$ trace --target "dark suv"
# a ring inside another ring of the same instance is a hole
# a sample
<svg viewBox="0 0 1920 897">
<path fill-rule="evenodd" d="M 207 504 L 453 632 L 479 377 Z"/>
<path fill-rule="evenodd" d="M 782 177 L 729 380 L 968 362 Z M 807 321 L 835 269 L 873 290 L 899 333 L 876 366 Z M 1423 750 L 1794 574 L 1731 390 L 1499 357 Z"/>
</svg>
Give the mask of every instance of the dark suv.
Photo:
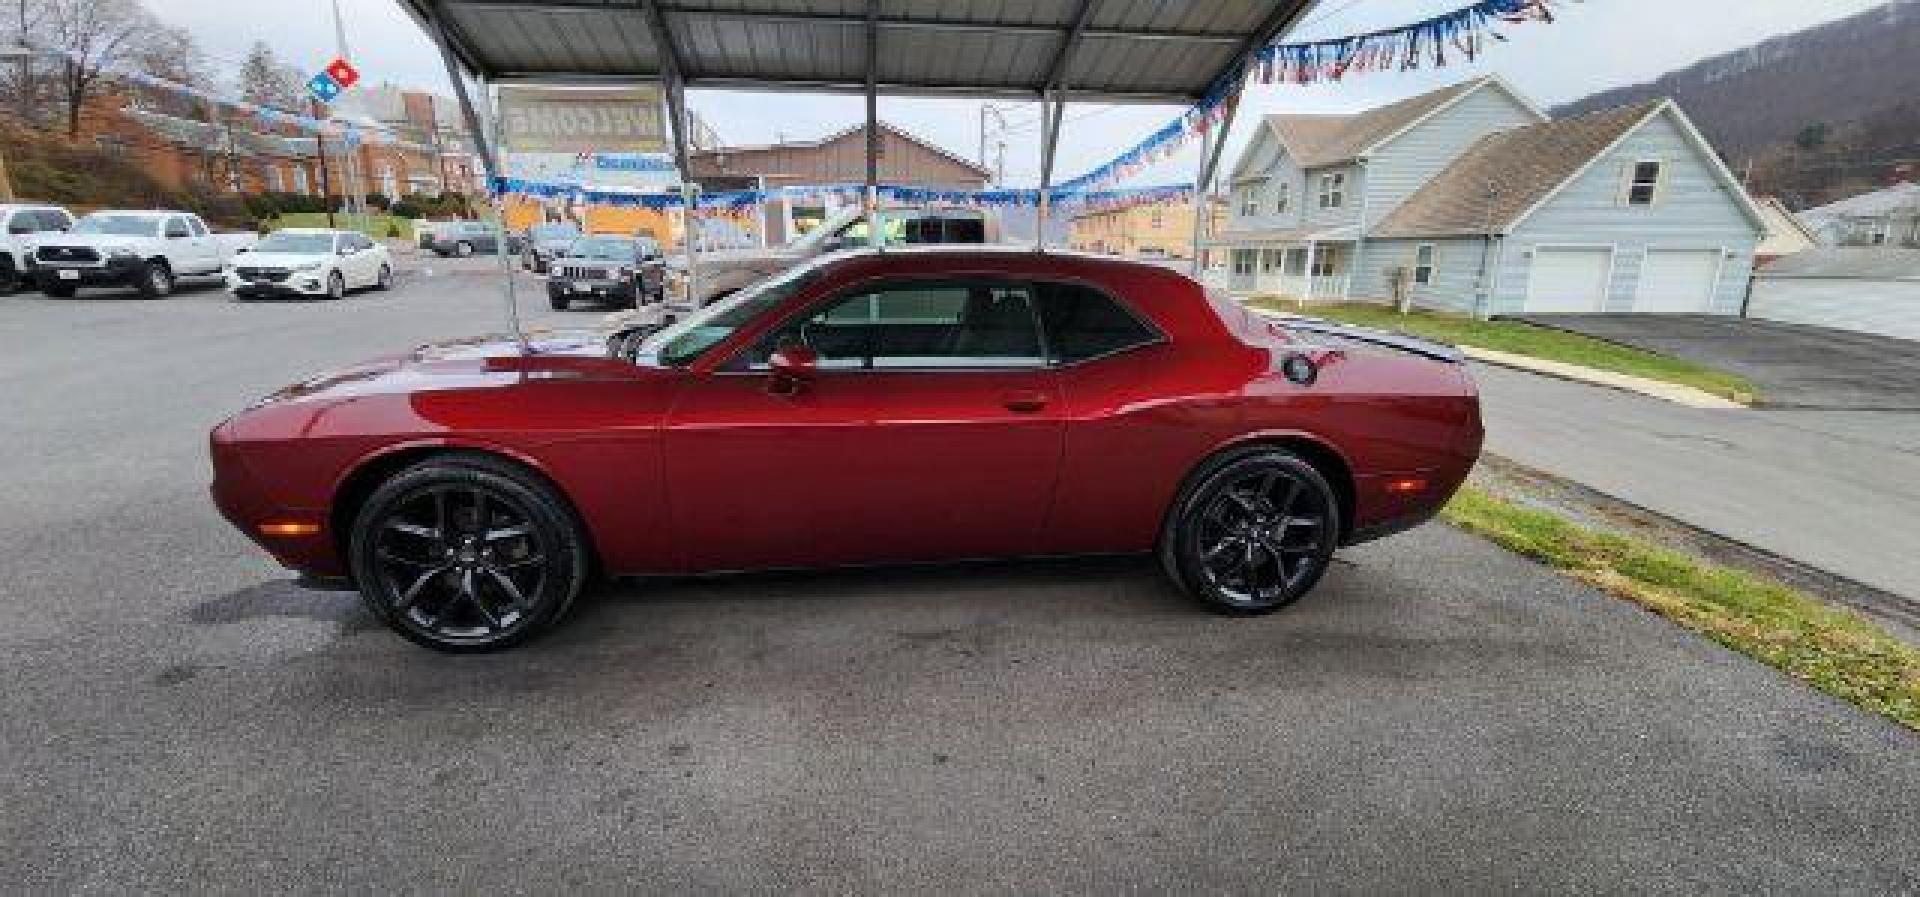
<svg viewBox="0 0 1920 897">
<path fill-rule="evenodd" d="M 642 300 L 641 269 L 643 263 L 660 255 L 658 244 L 650 238 L 609 235 L 592 235 L 579 238 L 549 262 L 547 287 L 551 308 L 565 311 L 573 300 L 593 300 L 625 308 L 636 308 Z"/>
</svg>

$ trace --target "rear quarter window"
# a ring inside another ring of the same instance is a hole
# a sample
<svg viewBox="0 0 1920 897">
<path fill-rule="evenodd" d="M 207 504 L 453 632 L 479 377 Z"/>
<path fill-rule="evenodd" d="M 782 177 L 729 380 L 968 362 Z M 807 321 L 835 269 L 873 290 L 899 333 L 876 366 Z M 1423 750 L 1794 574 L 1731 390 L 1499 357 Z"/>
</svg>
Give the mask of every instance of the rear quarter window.
<svg viewBox="0 0 1920 897">
<path fill-rule="evenodd" d="M 1050 360 L 1057 364 L 1070 364 L 1113 354 L 1164 340 L 1162 334 L 1130 309 L 1102 291 L 1081 284 L 1052 283 L 1042 285 L 1041 308 L 1042 324 L 1047 337 Z"/>
</svg>

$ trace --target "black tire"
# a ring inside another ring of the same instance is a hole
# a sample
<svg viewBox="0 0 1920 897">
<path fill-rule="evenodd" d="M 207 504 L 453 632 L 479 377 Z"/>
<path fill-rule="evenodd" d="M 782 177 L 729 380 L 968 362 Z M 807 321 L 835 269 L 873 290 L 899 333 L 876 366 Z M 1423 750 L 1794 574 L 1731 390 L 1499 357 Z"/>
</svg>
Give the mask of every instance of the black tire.
<svg viewBox="0 0 1920 897">
<path fill-rule="evenodd" d="M 171 294 L 176 286 L 173 273 L 164 261 L 152 260 L 145 264 L 135 285 L 137 292 L 144 298 L 150 299 L 163 298 Z"/>
<path fill-rule="evenodd" d="M 352 571 L 368 609 L 400 635 L 425 647 L 453 653 L 488 652 L 514 647 L 561 620 L 586 582 L 590 568 L 586 535 L 562 497 L 547 483 L 517 467 L 485 456 L 453 455 L 433 458 L 400 472 L 377 488 L 360 510 L 352 526 L 349 553 Z"/>
<path fill-rule="evenodd" d="M 327 282 L 327 289 L 326 298 L 333 300 L 338 300 L 344 298 L 346 291 L 344 276 L 338 271 L 330 273 Z"/>
<path fill-rule="evenodd" d="M 1328 568 L 1342 528 L 1338 497 L 1323 475 L 1310 464 L 1283 449 L 1260 448 L 1224 456 L 1208 464 L 1189 484 L 1169 515 L 1160 546 L 1161 560 L 1173 582 L 1213 610 L 1236 615 L 1265 614 L 1284 608 L 1310 591 Z"/>
<path fill-rule="evenodd" d="M 10 255 L 0 255 L 0 296 L 10 296 L 19 291 L 24 284 L 24 279 Z"/>
<path fill-rule="evenodd" d="M 384 264 L 380 267 L 374 289 L 378 291 L 387 291 L 391 289 L 393 285 L 393 273 L 390 266 Z"/>
<path fill-rule="evenodd" d="M 76 287 L 68 284 L 63 284 L 56 281 L 49 280 L 43 282 L 40 288 L 42 293 L 52 298 L 72 298 L 76 293 Z"/>
<path fill-rule="evenodd" d="M 464 258 L 472 256 L 475 250 L 472 243 L 465 241 L 460 241 L 455 244 L 454 250 L 454 254 L 459 257 Z"/>
<path fill-rule="evenodd" d="M 550 289 L 548 294 L 551 308 L 556 311 L 565 311 L 569 309 L 570 303 L 570 298 L 559 292 Z"/>
</svg>

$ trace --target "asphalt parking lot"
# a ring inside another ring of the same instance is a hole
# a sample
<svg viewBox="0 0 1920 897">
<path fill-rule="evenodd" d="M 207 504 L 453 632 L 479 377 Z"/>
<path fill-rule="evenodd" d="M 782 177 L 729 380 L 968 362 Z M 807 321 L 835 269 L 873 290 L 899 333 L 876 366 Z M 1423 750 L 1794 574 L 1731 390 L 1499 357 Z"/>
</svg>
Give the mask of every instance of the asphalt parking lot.
<svg viewBox="0 0 1920 897">
<path fill-rule="evenodd" d="M 205 430 L 275 386 L 359 357 L 500 327 L 500 302 L 483 260 L 416 265 L 395 291 L 329 302 L 234 303 L 207 289 L 149 303 L 107 292 L 58 301 L 30 293 L 0 300 L 0 544 L 5 547 L 0 644 L 0 863 L 9 891 L 603 890 L 1032 892 L 1037 891 L 1908 891 L 1920 889 L 1920 739 L 1634 609 L 1442 525 L 1347 552 L 1317 593 L 1279 616 L 1231 620 L 1195 610 L 1141 558 L 637 582 L 601 589 L 554 635 L 508 655 L 454 658 L 423 651 L 375 627 L 349 594 L 304 591 L 220 519 L 206 499 Z M 521 308 L 534 326 L 592 323 L 599 311 L 552 313 L 532 288 Z"/>
</svg>

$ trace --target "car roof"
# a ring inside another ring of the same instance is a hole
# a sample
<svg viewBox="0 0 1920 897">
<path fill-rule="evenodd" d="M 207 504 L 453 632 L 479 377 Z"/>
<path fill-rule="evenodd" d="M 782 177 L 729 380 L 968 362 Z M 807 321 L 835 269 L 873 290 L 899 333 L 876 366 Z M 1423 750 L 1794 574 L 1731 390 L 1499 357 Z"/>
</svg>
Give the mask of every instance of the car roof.
<svg viewBox="0 0 1920 897">
<path fill-rule="evenodd" d="M 89 214 L 100 215 L 109 215 L 159 218 L 194 214 L 189 212 L 168 210 L 105 209 L 101 209 Z"/>
<path fill-rule="evenodd" d="M 25 210 L 43 211 L 42 210 L 67 212 L 65 208 L 56 204 L 48 203 L 0 203 L 0 212 L 7 212 Z"/>
<path fill-rule="evenodd" d="M 353 231 L 343 229 L 300 227 L 288 227 L 276 229 L 273 233 L 316 234 L 344 235 L 354 233 Z"/>
</svg>

